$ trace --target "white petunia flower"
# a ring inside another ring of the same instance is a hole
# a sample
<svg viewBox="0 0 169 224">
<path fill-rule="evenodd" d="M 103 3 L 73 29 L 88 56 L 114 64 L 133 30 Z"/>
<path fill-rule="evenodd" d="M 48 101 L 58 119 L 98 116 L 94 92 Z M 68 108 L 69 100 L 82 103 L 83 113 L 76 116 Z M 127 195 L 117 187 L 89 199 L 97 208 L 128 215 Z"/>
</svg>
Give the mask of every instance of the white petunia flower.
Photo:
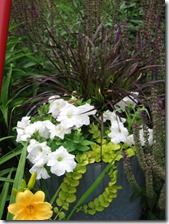
<svg viewBox="0 0 169 224">
<path fill-rule="evenodd" d="M 110 130 L 112 131 L 107 135 L 111 138 L 111 140 L 112 142 L 116 144 L 120 143 L 121 142 L 125 143 L 127 140 L 127 138 L 129 134 L 127 128 L 125 128 L 122 122 L 116 122 L 112 123 Z"/>
<path fill-rule="evenodd" d="M 46 179 L 50 177 L 47 171 L 44 166 L 37 166 L 36 164 L 32 166 L 32 167 L 29 171 L 31 174 L 35 172 L 36 172 L 37 176 L 36 179 L 42 179 L 40 178 Z"/>
<path fill-rule="evenodd" d="M 89 125 L 90 123 L 89 115 L 94 115 L 96 112 L 97 111 L 92 109 L 94 109 L 94 107 L 88 104 L 87 104 L 77 107 L 73 105 L 70 105 L 69 107 L 62 109 L 60 114 L 57 119 L 65 129 L 72 128 L 77 129 L 83 126 L 84 125 Z"/>
<path fill-rule="evenodd" d="M 66 101 L 62 99 L 59 99 L 59 96 L 55 95 L 57 96 L 53 96 L 49 98 L 49 102 L 50 106 L 49 107 L 49 112 L 47 113 L 51 113 L 54 118 L 57 118 L 60 113 L 60 111 L 64 108 L 68 107 L 70 104 Z"/>
<path fill-rule="evenodd" d="M 66 149 L 62 146 L 60 146 L 57 150 L 53 152 L 48 155 L 48 161 L 47 165 L 51 167 L 51 172 L 56 175 L 59 176 L 63 175 L 66 172 L 72 172 L 73 170 L 76 166 L 76 162 L 74 161 L 75 157 L 74 155 L 68 153 Z"/>
<path fill-rule="evenodd" d="M 19 128 L 23 128 L 24 129 L 26 127 L 30 124 L 30 117 L 28 116 L 24 116 L 26 117 L 22 117 L 21 121 L 18 121 L 17 124 L 18 129 Z"/>
<path fill-rule="evenodd" d="M 31 138 L 30 143 L 27 148 L 28 153 L 27 157 L 31 163 L 36 164 L 36 166 L 42 166 L 47 163 L 47 157 L 48 155 L 51 151 L 50 147 L 48 147 L 46 142 L 40 143 L 37 141 L 33 139 L 32 140 Z"/>
<path fill-rule="evenodd" d="M 24 129 L 17 129 L 17 135 L 16 142 L 29 141 L 30 137 L 31 139 L 31 134 L 26 133 Z"/>
</svg>

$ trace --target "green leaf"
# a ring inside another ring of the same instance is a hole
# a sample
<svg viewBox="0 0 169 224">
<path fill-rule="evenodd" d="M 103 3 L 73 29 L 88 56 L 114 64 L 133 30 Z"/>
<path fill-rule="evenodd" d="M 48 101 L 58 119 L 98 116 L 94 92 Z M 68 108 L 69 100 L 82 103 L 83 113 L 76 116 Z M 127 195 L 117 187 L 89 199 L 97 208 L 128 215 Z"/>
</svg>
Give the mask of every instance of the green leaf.
<svg viewBox="0 0 169 224">
<path fill-rule="evenodd" d="M 10 69 L 6 76 L 4 76 L 3 81 L 1 93 L 1 104 L 2 104 L 0 108 L 3 115 L 4 120 L 7 127 L 8 127 L 8 97 L 10 96 L 8 96 L 10 84 L 11 79 L 12 69 L 12 67 L 14 66 L 10 65 Z"/>
<path fill-rule="evenodd" d="M 60 191 L 59 194 L 59 198 L 64 201 L 67 197 L 67 191 L 66 193 L 62 191 Z"/>
<path fill-rule="evenodd" d="M 13 185 L 13 189 L 14 188 L 18 189 L 20 186 L 20 184 L 23 178 L 25 165 L 27 150 L 26 151 L 27 145 L 28 144 L 25 144 L 22 150 L 21 155 L 19 161 L 19 162 L 16 173 Z M 12 194 L 10 197 L 10 201 L 9 204 L 11 204 L 15 202 L 15 198 Z M 7 215 L 7 219 L 5 220 L 11 220 L 12 218 L 12 214 L 8 213 Z"/>
<path fill-rule="evenodd" d="M 69 189 L 69 193 L 76 193 L 77 189 L 74 187 L 70 186 Z"/>
<path fill-rule="evenodd" d="M 0 221 L 2 218 L 3 214 L 7 199 L 8 195 L 9 188 L 10 184 L 9 182 L 5 182 L 2 189 L 0 197 Z M 11 177 L 11 175 L 13 171 L 13 168 L 11 168 L 9 175 L 7 177 L 9 180 Z"/>
<path fill-rule="evenodd" d="M 0 158 L 0 165 L 1 165 L 14 157 L 20 154 L 21 154 L 22 150 L 22 147 L 21 146 L 12 151 L 6 154 Z"/>
<path fill-rule="evenodd" d="M 12 138 L 14 138 L 14 136 L 8 136 L 6 137 L 0 138 L 0 142 L 7 139 Z"/>
<path fill-rule="evenodd" d="M 94 203 L 93 202 L 89 202 L 88 205 L 89 208 L 94 208 Z"/>
<path fill-rule="evenodd" d="M 51 206 L 54 202 L 61 188 L 61 184 L 60 186 L 53 196 L 51 200 L 50 201 Z"/>
<path fill-rule="evenodd" d="M 96 212 L 96 210 L 88 210 L 87 213 L 91 215 L 94 215 Z"/>
<path fill-rule="evenodd" d="M 65 203 L 59 198 L 57 198 L 56 202 L 58 206 L 61 206 Z"/>
<path fill-rule="evenodd" d="M 63 212 L 59 212 L 59 220 L 61 220 L 65 218 L 65 213 Z"/>
<path fill-rule="evenodd" d="M 87 146 L 78 144 L 80 145 L 76 146 L 76 147 L 78 150 L 79 151 L 84 152 L 89 150 L 90 148 Z"/>
<path fill-rule="evenodd" d="M 76 170 L 77 172 L 82 174 L 86 172 L 86 166 L 83 166 L 78 164 L 78 167 L 77 165 Z"/>
<path fill-rule="evenodd" d="M 98 211 L 103 211 L 105 209 L 101 204 L 100 206 L 95 208 L 97 212 Z"/>
<path fill-rule="evenodd" d="M 69 211 L 69 203 L 68 202 L 64 202 L 64 206 L 63 204 L 62 208 L 67 211 L 68 209 Z"/>
<path fill-rule="evenodd" d="M 8 168 L 0 171 L 0 175 L 1 177 L 10 173 L 11 172 L 11 168 Z M 14 169 L 13 167 L 13 171 L 16 171 L 15 167 Z"/>
<path fill-rule="evenodd" d="M 95 206 L 99 206 L 100 203 L 98 198 L 95 198 L 94 201 Z"/>
<path fill-rule="evenodd" d="M 72 178 L 75 180 L 79 180 L 82 176 L 82 174 L 81 173 L 77 173 L 76 171 L 76 173 L 72 175 Z"/>
<path fill-rule="evenodd" d="M 69 185 L 67 183 L 63 182 L 61 186 L 61 188 L 64 192 L 68 192 L 68 189 Z"/>
<path fill-rule="evenodd" d="M 8 75 L 5 75 L 3 79 L 3 83 L 1 93 L 1 102 L 3 105 L 7 105 L 8 100 L 8 96 L 10 83 L 12 71 L 13 66 L 12 65 L 11 63 L 9 71 L 7 74 Z"/>
<path fill-rule="evenodd" d="M 66 201 L 70 203 L 74 202 L 76 199 L 76 195 L 74 194 L 70 194 L 66 197 Z"/>
<path fill-rule="evenodd" d="M 83 145 L 89 145 L 93 143 L 93 142 L 88 140 L 84 140 L 80 143 Z"/>
<path fill-rule="evenodd" d="M 70 185 L 75 187 L 79 185 L 79 180 L 73 180 L 70 184 Z"/>
<path fill-rule="evenodd" d="M 110 204 L 111 203 L 107 200 L 103 200 L 101 203 L 101 205 L 105 208 L 107 208 Z"/>
<path fill-rule="evenodd" d="M 0 177 L 0 181 L 13 183 L 14 181 L 14 180 L 7 177 L 8 178 L 2 177 Z"/>
<path fill-rule="evenodd" d="M 133 148 L 129 148 L 124 151 L 126 152 L 128 157 L 131 157 L 135 155 L 135 150 L 134 152 Z"/>
</svg>

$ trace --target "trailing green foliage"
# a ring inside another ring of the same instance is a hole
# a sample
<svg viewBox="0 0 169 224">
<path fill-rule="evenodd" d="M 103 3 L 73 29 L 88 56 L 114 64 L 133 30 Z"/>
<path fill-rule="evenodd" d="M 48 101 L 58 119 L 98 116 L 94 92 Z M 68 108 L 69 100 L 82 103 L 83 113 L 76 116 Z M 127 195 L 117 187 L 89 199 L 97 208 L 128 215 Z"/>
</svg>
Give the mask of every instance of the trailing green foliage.
<svg viewBox="0 0 169 224">
<path fill-rule="evenodd" d="M 86 166 L 92 163 L 96 162 L 95 159 L 95 153 L 92 153 L 92 151 L 88 151 L 88 152 L 81 154 L 78 156 L 76 158 L 78 162 L 77 166 L 75 169 L 72 173 L 67 173 L 61 185 L 61 189 L 59 192 L 57 200 L 56 198 L 56 202 L 57 206 L 61 209 L 53 209 L 56 213 L 56 218 L 58 218 L 61 210 L 63 213 L 63 210 L 68 211 L 69 209 L 69 204 L 75 202 L 76 200 L 76 194 L 77 188 L 83 175 L 86 171 Z M 117 171 L 118 170 L 114 171 L 115 166 L 112 164 L 113 159 L 110 164 L 112 165 L 107 168 L 111 170 L 111 172 L 109 172 L 110 180 L 106 189 L 104 193 L 100 195 L 99 194 L 99 198 L 104 196 L 107 195 L 107 199 L 106 201 L 106 196 L 104 201 L 98 202 L 99 199 L 96 198 L 94 201 L 89 203 L 89 205 L 83 205 L 82 207 L 78 208 L 94 190 L 102 180 L 105 176 L 106 172 L 104 169 L 104 171 L 87 191 L 82 196 L 74 207 L 74 208 L 67 218 L 68 220 L 72 217 L 71 216 L 77 208 L 77 212 L 81 210 L 83 210 L 85 213 L 94 214 L 95 212 L 104 210 L 107 206 L 117 195 L 117 189 L 121 189 L 119 188 L 121 187 L 115 186 L 117 179 Z M 91 204 L 93 205 L 91 210 Z M 66 212 L 65 214 L 64 218 L 66 216 Z"/>
<path fill-rule="evenodd" d="M 114 144 L 109 140 L 104 138 L 100 142 L 100 135 L 101 133 L 97 125 L 91 124 L 89 132 L 92 134 L 95 143 L 91 144 L 91 148 L 88 152 L 78 153 L 76 156 L 77 165 L 73 172 L 66 173 L 64 178 L 57 193 L 56 203 L 57 207 L 53 208 L 56 215 L 55 219 L 64 219 L 69 220 L 74 212 L 82 211 L 88 214 L 94 214 L 97 212 L 102 211 L 109 206 L 113 199 L 117 197 L 117 191 L 122 187 L 116 185 L 117 179 L 117 175 L 118 171 L 115 162 L 123 158 L 120 151 L 124 151 L 129 158 L 135 155 L 135 147 L 129 148 L 126 144 L 126 149 L 119 144 Z M 99 176 L 81 197 L 78 201 L 76 195 L 77 189 L 83 176 L 87 169 L 87 166 L 94 163 L 99 163 L 101 162 L 107 164 L 106 168 L 101 172 Z M 89 197 L 91 193 L 95 190 L 106 175 L 110 176 L 109 177 L 109 181 L 105 190 L 92 201 L 86 204 L 85 205 L 85 200 Z M 72 210 L 70 203 L 75 203 Z"/>
</svg>

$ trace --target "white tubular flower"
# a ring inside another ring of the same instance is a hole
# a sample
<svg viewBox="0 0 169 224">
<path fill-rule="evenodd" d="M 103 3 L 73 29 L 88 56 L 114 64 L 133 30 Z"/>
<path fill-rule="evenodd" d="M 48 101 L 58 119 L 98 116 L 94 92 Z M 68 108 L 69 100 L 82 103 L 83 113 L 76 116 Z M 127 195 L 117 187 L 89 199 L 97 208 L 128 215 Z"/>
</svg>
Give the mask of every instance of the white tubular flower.
<svg viewBox="0 0 169 224">
<path fill-rule="evenodd" d="M 59 99 L 59 96 L 55 95 L 57 96 L 54 96 L 50 97 L 48 101 L 49 101 L 49 105 L 50 104 L 48 113 L 51 113 L 54 118 L 57 118 L 60 113 L 60 111 L 64 108 L 68 107 L 70 104 L 66 101 L 62 99 Z"/>
<path fill-rule="evenodd" d="M 125 128 L 122 122 L 114 122 L 111 127 L 110 129 L 111 131 L 108 135 L 111 139 L 111 141 L 115 144 L 119 144 L 121 142 L 125 143 L 127 140 L 127 138 L 129 134 L 127 128 Z"/>
<path fill-rule="evenodd" d="M 66 149 L 62 146 L 60 146 L 57 150 L 53 152 L 48 155 L 48 161 L 47 166 L 50 166 L 51 168 L 51 173 L 56 174 L 54 175 L 60 176 L 64 174 L 66 172 L 72 172 L 73 170 L 76 166 L 76 162 L 74 161 L 75 157 L 74 155 L 68 153 Z"/>
<path fill-rule="evenodd" d="M 62 109 L 60 114 L 57 119 L 57 121 L 61 122 L 61 125 L 67 129 L 72 128 L 77 129 L 83 126 L 84 125 L 88 125 L 90 124 L 89 115 L 94 115 L 96 112 L 97 111 L 92 109 L 94 109 L 94 107 L 88 104 L 87 104 L 77 107 L 73 105 L 70 105 L 69 107 Z"/>
<path fill-rule="evenodd" d="M 47 171 L 44 166 L 37 166 L 36 164 L 32 166 L 32 167 L 29 171 L 31 174 L 35 172 L 36 172 L 37 176 L 36 179 L 42 179 L 40 178 L 46 179 L 50 177 Z"/>
<path fill-rule="evenodd" d="M 48 155 L 51 151 L 50 147 L 48 147 L 46 142 L 40 143 L 37 141 L 33 139 L 31 139 L 30 142 L 29 146 L 27 148 L 28 153 L 27 157 L 31 163 L 36 164 L 36 166 L 42 166 L 47 163 L 47 157 Z"/>
<path fill-rule="evenodd" d="M 115 108 L 119 108 L 124 109 L 131 104 L 135 106 L 136 105 L 138 101 L 134 97 L 130 95 L 128 98 L 128 96 L 123 98 L 123 99 L 116 104 L 115 103 Z M 137 95 L 140 93 L 138 92 L 131 92 L 132 94 Z"/>
</svg>

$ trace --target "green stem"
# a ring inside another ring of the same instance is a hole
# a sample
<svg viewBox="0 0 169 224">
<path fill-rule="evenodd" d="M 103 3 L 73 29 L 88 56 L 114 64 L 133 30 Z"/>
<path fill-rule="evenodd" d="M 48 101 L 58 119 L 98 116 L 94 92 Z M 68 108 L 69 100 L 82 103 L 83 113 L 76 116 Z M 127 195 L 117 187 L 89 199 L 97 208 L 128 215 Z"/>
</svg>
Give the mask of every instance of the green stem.
<svg viewBox="0 0 169 224">
<path fill-rule="evenodd" d="M 50 201 L 51 206 L 54 202 L 60 190 L 61 186 L 61 184 L 58 189 L 55 193 L 51 200 Z"/>
</svg>

